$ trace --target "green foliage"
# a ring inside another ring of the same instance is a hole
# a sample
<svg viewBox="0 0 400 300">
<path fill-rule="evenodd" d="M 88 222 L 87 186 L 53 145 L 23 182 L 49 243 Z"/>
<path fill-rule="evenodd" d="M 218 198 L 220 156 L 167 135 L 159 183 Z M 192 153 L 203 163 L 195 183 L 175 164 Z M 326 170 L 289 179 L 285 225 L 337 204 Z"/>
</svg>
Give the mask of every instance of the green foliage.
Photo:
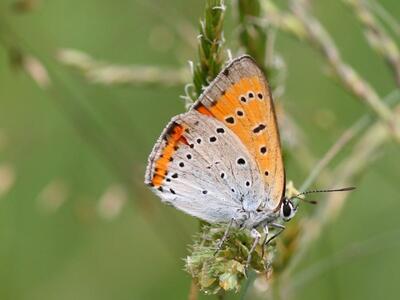
<svg viewBox="0 0 400 300">
<path fill-rule="evenodd" d="M 206 293 L 216 294 L 225 291 L 238 291 L 242 282 L 246 277 L 246 264 L 250 249 L 254 241 L 250 236 L 248 231 L 235 228 L 231 228 L 229 235 L 219 251 L 216 252 L 219 241 L 225 233 L 226 226 L 214 225 L 204 225 L 200 233 L 195 236 L 193 245 L 191 247 L 190 254 L 185 261 L 185 269 L 193 278 L 200 289 Z M 258 244 L 252 254 L 251 261 L 249 267 L 259 272 L 265 272 L 269 265 L 263 257 L 262 245 Z M 264 258 L 267 256 L 265 252 Z"/>
<path fill-rule="evenodd" d="M 224 0 L 207 0 L 204 15 L 204 19 L 200 21 L 199 34 L 198 57 L 199 61 L 195 66 L 193 80 L 195 89 L 195 93 L 191 95 L 194 100 L 200 95 L 204 87 L 206 87 L 217 75 L 221 69 L 223 62 L 224 64 L 223 46 L 224 42 L 223 35 L 223 26 L 225 11 Z"/>
</svg>

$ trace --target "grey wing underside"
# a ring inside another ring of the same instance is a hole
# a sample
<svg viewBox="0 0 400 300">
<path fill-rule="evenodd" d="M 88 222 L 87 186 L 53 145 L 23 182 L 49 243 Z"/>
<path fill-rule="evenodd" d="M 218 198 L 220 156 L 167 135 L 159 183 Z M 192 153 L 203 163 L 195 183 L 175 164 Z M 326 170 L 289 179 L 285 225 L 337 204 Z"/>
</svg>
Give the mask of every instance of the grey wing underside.
<svg viewBox="0 0 400 300">
<path fill-rule="evenodd" d="M 156 193 L 162 200 L 189 214 L 211 223 L 228 222 L 237 216 L 242 209 L 243 199 L 253 199 L 254 206 L 258 206 L 264 194 L 263 183 L 259 175 L 258 167 L 238 137 L 226 126 L 222 122 L 191 109 L 189 112 L 176 116 L 165 129 L 149 158 L 149 164 L 146 174 L 146 183 L 150 184 L 154 174 L 154 163 L 163 153 L 164 144 L 167 139 L 171 127 L 179 124 L 184 128 L 183 137 L 186 143 L 180 143 L 173 155 L 167 169 L 167 173 L 161 185 L 153 188 Z"/>
</svg>

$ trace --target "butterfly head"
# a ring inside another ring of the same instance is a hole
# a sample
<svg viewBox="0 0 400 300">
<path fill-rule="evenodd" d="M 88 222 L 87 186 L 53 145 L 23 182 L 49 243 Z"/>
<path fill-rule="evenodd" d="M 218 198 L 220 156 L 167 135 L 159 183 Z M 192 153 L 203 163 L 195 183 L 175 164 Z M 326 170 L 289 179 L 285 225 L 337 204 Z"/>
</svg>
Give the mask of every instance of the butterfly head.
<svg viewBox="0 0 400 300">
<path fill-rule="evenodd" d="M 298 205 L 298 203 L 295 204 L 293 201 L 296 198 L 306 203 L 313 204 L 317 204 L 317 202 L 312 200 L 308 200 L 300 197 L 300 196 L 313 193 L 320 193 L 337 192 L 350 191 L 355 189 L 355 187 L 347 187 L 345 188 L 334 189 L 322 190 L 313 190 L 300 193 L 289 198 L 285 197 L 282 200 L 280 206 L 280 217 L 286 222 L 292 219 L 295 215 L 297 211 Z"/>
<path fill-rule="evenodd" d="M 280 208 L 280 217 L 286 222 L 291 220 L 295 215 L 297 211 L 297 206 L 295 206 L 293 202 L 289 199 L 285 197 L 282 201 Z"/>
</svg>

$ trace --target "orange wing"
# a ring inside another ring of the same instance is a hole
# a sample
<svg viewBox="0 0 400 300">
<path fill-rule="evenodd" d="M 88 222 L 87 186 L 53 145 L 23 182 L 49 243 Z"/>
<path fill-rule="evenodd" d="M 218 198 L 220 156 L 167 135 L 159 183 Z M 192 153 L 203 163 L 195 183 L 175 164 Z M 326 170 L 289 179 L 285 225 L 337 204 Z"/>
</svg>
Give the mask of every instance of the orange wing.
<svg viewBox="0 0 400 300">
<path fill-rule="evenodd" d="M 252 58 L 248 56 L 243 56 L 236 59 L 221 72 L 200 97 L 193 107 L 201 113 L 213 116 L 225 124 L 238 136 L 255 160 L 265 183 L 266 192 L 272 206 L 271 208 L 277 208 L 284 194 L 285 188 L 285 177 L 279 135 L 273 102 L 269 87 L 265 77 Z"/>
</svg>

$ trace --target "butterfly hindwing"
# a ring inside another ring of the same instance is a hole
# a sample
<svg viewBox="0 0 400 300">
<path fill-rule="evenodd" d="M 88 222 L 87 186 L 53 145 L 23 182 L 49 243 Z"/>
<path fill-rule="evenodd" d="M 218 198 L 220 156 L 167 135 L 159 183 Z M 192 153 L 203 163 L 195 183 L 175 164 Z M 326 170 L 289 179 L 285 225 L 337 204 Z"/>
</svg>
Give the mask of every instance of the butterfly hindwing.
<svg viewBox="0 0 400 300">
<path fill-rule="evenodd" d="M 259 174 L 257 165 L 236 134 L 229 129 L 225 124 L 210 116 L 200 113 L 196 110 L 190 110 L 189 112 L 176 116 L 166 128 L 154 148 L 149 160 L 149 164 L 146 174 L 146 183 L 152 186 L 160 197 L 180 210 L 212 223 L 219 222 L 229 222 L 243 207 L 243 199 L 254 199 L 253 203 L 254 207 L 246 207 L 250 210 L 257 208 L 264 194 L 264 184 Z"/>
</svg>

